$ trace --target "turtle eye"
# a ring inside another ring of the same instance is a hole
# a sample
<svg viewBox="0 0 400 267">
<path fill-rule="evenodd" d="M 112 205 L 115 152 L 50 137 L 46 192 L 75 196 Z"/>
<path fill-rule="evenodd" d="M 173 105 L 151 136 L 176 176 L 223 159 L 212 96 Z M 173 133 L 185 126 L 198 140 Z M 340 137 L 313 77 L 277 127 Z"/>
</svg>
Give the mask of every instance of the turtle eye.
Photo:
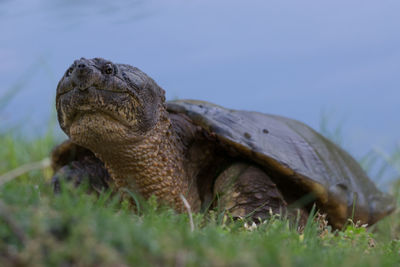
<svg viewBox="0 0 400 267">
<path fill-rule="evenodd" d="M 69 77 L 72 73 L 74 69 L 72 65 L 71 67 L 69 67 L 66 73 L 66 77 Z"/>
<path fill-rule="evenodd" d="M 114 70 L 113 65 L 109 63 L 103 66 L 105 67 L 103 69 L 105 74 L 109 74 L 107 75 L 113 74 Z"/>
</svg>

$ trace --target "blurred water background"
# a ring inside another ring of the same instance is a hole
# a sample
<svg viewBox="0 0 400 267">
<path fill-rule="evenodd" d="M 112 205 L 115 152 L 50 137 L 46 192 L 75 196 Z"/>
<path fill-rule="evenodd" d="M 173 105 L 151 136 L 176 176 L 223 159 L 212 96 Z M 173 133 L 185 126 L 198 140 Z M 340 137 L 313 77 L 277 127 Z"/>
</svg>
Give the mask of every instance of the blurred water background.
<svg viewBox="0 0 400 267">
<path fill-rule="evenodd" d="M 370 150 L 390 152 L 400 141 L 399 105 L 400 95 L 400 1 L 345 0 L 329 1 L 307 0 L 300 1 L 250 0 L 246 1 L 224 0 L 127 0 L 123 1 L 45 0 L 0 0 L 0 130 L 17 125 L 28 135 L 40 134 L 46 127 L 54 111 L 55 89 L 58 81 L 73 60 L 82 57 L 103 57 L 119 63 L 127 63 L 138 67 L 150 75 L 166 90 L 168 99 L 187 98 L 207 100 L 230 108 L 252 110 L 282 115 L 300 120 L 318 130 L 333 134 L 337 141 L 359 159 Z"/>
</svg>

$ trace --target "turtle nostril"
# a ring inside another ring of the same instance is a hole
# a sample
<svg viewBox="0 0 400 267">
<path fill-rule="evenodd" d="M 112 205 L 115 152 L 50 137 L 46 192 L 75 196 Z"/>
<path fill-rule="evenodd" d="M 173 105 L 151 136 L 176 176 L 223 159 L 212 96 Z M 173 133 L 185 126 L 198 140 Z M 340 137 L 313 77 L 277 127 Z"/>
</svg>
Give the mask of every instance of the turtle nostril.
<svg viewBox="0 0 400 267">
<path fill-rule="evenodd" d="M 86 68 L 87 67 L 86 64 L 82 63 L 79 63 L 77 66 L 77 68 L 82 69 Z"/>
</svg>

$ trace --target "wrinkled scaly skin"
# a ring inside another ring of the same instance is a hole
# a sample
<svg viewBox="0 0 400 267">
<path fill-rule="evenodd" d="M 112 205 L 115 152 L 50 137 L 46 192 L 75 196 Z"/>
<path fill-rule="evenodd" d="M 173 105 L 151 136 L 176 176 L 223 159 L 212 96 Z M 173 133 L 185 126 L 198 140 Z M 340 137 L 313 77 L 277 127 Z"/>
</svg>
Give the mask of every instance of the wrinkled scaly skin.
<svg viewBox="0 0 400 267">
<path fill-rule="evenodd" d="M 81 58 L 73 63 L 60 81 L 57 88 L 56 105 L 60 126 L 70 139 L 54 149 L 52 156 L 54 173 L 53 182 L 56 191 L 59 190 L 59 182 L 63 179 L 72 180 L 77 186 L 84 179 L 88 179 L 93 189 L 98 192 L 110 186 L 139 193 L 146 198 L 155 195 L 160 201 L 170 205 L 181 212 L 185 209 L 180 195 L 185 196 L 194 212 L 214 206 L 228 210 L 234 216 L 250 216 L 254 218 L 266 218 L 271 212 L 295 214 L 287 208 L 307 193 L 299 195 L 297 182 L 292 185 L 278 183 L 281 178 L 290 182 L 291 177 L 286 170 L 289 166 L 273 167 L 281 172 L 267 173 L 272 167 L 263 161 L 256 160 L 235 141 L 230 143 L 220 144 L 224 133 L 216 134 L 198 121 L 192 112 L 169 112 L 166 107 L 164 92 L 151 78 L 137 68 L 122 64 L 116 64 L 100 58 L 88 59 Z M 338 208 L 335 195 L 319 208 L 328 213 Z M 340 218 L 339 213 L 331 212 L 330 221 L 334 227 L 341 227 L 347 218 Z M 302 221 L 306 218 L 311 202 L 299 208 Z M 313 183 L 308 192 L 318 196 L 318 185 Z M 308 180 L 299 176 L 297 180 Z M 322 201 L 316 200 L 317 205 Z"/>
</svg>

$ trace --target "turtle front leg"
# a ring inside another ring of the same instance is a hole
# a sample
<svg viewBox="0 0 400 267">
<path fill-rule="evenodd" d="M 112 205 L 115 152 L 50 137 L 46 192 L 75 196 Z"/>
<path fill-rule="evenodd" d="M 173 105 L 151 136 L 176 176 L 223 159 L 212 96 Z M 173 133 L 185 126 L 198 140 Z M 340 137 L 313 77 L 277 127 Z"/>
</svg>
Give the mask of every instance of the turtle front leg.
<svg viewBox="0 0 400 267">
<path fill-rule="evenodd" d="M 105 168 L 103 163 L 95 157 L 87 156 L 82 159 L 70 162 L 66 165 L 57 170 L 52 178 L 52 182 L 53 188 L 55 193 L 59 193 L 61 189 L 61 181 L 72 182 L 74 186 L 78 186 L 84 182 L 87 181 L 89 185 L 89 192 L 94 192 L 100 193 L 109 188 L 111 183 L 111 179 L 109 174 Z"/>
<path fill-rule="evenodd" d="M 52 180 L 52 185 L 55 193 L 60 192 L 61 181 L 72 182 L 75 186 L 79 186 L 82 182 L 87 181 L 89 185 L 89 191 L 101 192 L 112 185 L 111 179 L 109 174 L 105 167 L 103 162 L 99 159 L 89 150 L 72 142 L 71 140 L 67 140 L 54 148 L 51 154 L 52 166 L 54 173 Z"/>
<path fill-rule="evenodd" d="M 288 211 L 288 205 L 283 196 L 276 185 L 266 173 L 261 169 L 254 165 L 243 163 L 234 163 L 220 174 L 215 181 L 214 190 L 214 196 L 216 200 L 216 204 L 218 208 L 228 211 L 234 217 L 250 218 L 254 220 L 264 219 L 268 218 L 271 214 L 288 214 L 289 216 L 297 214 L 297 212 Z M 301 211 L 299 220 L 303 221 L 306 216 L 306 212 Z"/>
</svg>

